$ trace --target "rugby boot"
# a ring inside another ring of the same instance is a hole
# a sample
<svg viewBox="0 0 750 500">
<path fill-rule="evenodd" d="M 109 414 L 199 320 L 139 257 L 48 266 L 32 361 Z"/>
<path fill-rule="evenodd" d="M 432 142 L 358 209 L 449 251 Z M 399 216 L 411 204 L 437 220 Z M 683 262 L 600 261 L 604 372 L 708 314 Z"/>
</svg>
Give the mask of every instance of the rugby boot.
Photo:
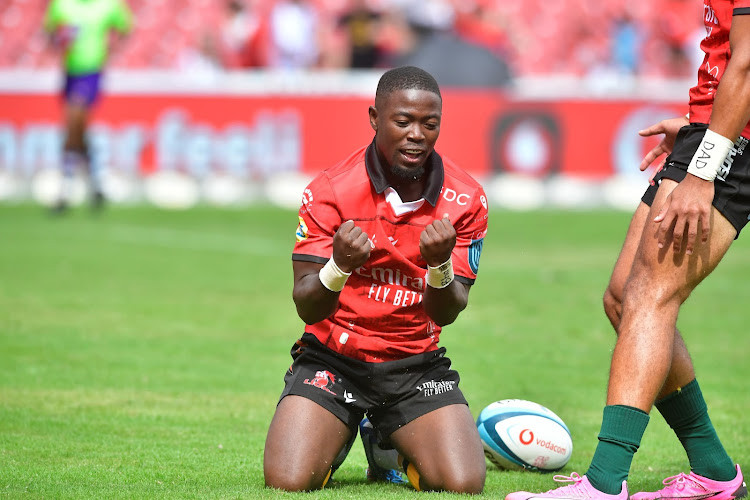
<svg viewBox="0 0 750 500">
<path fill-rule="evenodd" d="M 622 482 L 622 489 L 619 494 L 613 495 L 602 492 L 593 487 L 586 476 L 581 476 L 577 473 L 573 472 L 570 476 L 556 475 L 552 478 L 558 482 L 572 482 L 573 484 L 556 488 L 543 493 L 533 493 L 522 491 L 511 493 L 504 498 L 507 500 L 525 500 L 548 499 L 589 500 L 628 500 L 628 493 L 626 483 Z"/>
<path fill-rule="evenodd" d="M 688 474 L 680 473 L 663 480 L 664 488 L 654 492 L 640 492 L 631 496 L 630 500 L 730 500 L 747 498 L 748 490 L 740 468 L 737 464 L 736 469 L 737 473 L 735 479 L 728 481 L 715 481 L 696 474 L 692 471 Z"/>
<path fill-rule="evenodd" d="M 368 419 L 364 418 L 359 425 L 360 432 L 368 464 L 368 468 L 366 472 L 368 480 L 373 481 L 383 481 L 398 484 L 402 484 L 406 483 L 401 473 L 397 470 L 384 468 L 378 465 L 375 458 L 375 453 L 392 453 L 397 455 L 398 453 L 395 449 L 387 450 L 382 449 L 379 445 L 374 428 Z"/>
</svg>

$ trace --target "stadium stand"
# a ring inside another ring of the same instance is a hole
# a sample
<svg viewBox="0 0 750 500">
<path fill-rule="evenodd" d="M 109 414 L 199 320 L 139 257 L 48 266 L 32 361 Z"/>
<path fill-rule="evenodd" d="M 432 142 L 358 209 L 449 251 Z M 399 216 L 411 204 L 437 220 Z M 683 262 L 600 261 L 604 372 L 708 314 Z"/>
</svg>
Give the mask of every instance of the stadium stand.
<svg viewBox="0 0 750 500">
<path fill-rule="evenodd" d="M 452 26 L 456 33 L 470 41 L 483 45 L 507 60 L 518 76 L 538 76 L 552 74 L 586 75 L 604 71 L 625 71 L 639 76 L 684 77 L 694 75 L 695 39 L 702 31 L 700 5 L 692 0 L 561 0 L 553 2 L 542 0 L 452 0 L 448 5 L 453 11 Z M 127 0 L 136 17 L 136 28 L 127 44 L 114 54 L 110 66 L 119 69 L 174 69 L 181 51 L 196 48 L 207 35 L 218 39 L 227 13 L 226 2 L 214 0 Z M 0 69 L 54 68 L 58 57 L 48 45 L 41 29 L 42 15 L 48 0 L 4 0 L 0 5 Z M 353 0 L 309 0 L 317 13 L 321 54 L 318 67 L 345 67 L 348 61 L 337 54 L 346 48 L 346 36 L 338 20 L 353 6 Z M 367 2 L 369 8 L 380 15 L 378 42 L 384 51 L 397 50 L 399 44 L 389 23 L 399 19 L 401 9 L 409 0 L 378 0 Z M 254 34 L 260 38 L 268 37 L 266 25 L 274 0 L 244 0 L 245 7 L 259 20 Z M 625 40 L 638 50 L 627 67 L 620 67 L 615 48 L 619 40 Z M 269 51 L 268 40 L 256 40 L 255 51 Z M 258 66 L 268 58 L 256 57 L 255 62 L 246 66 Z M 225 67 L 238 67 L 223 60 Z M 626 32 L 630 38 L 617 37 Z"/>
</svg>

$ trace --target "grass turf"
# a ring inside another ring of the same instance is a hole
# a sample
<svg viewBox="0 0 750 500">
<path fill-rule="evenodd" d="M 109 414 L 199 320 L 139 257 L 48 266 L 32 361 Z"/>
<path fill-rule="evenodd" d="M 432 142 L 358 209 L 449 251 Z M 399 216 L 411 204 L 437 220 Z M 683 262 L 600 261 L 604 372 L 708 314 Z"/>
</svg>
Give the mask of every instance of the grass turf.
<svg viewBox="0 0 750 500">
<path fill-rule="evenodd" d="M 201 208 L 185 212 L 166 212 L 148 208 L 111 208 L 96 218 L 81 208 L 60 219 L 49 216 L 37 206 L 0 206 L 0 497 L 49 498 L 256 498 L 298 496 L 264 489 L 262 471 L 263 440 L 290 360 L 288 350 L 303 328 L 291 302 L 291 254 L 297 217 L 293 212 L 267 207 L 235 211 Z M 585 471 L 595 448 L 614 336 L 601 308 L 601 297 L 630 217 L 620 212 L 550 212 L 518 213 L 493 211 L 477 280 L 466 312 L 441 335 L 475 415 L 492 400 L 526 398 L 548 406 L 565 420 L 573 434 L 574 454 L 564 472 Z M 715 426 L 734 460 L 750 468 L 750 399 L 745 388 L 749 378 L 746 302 L 750 268 L 747 239 L 739 239 L 713 275 L 695 293 L 680 318 L 679 324 L 692 354 Z M 631 470 L 631 489 L 658 488 L 661 478 L 689 468 L 683 451 L 656 411 Z M 420 498 L 407 487 L 365 483 L 365 454 L 357 444 L 328 489 L 308 495 L 315 498 Z M 551 475 L 500 471 L 489 465 L 485 495 L 497 499 L 516 489 L 545 490 L 554 486 Z"/>
</svg>

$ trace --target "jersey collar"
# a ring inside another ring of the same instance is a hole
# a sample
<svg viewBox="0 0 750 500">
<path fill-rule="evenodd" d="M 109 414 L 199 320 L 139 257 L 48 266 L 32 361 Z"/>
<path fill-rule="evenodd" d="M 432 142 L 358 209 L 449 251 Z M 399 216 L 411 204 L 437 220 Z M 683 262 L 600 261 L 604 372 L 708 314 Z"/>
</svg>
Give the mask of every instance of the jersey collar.
<svg viewBox="0 0 750 500">
<path fill-rule="evenodd" d="M 444 176 L 444 168 L 442 158 L 434 149 L 427 159 L 425 165 L 426 182 L 422 196 L 430 205 L 435 206 L 443 186 Z M 368 146 L 365 156 L 365 162 L 367 173 L 378 194 L 383 193 L 390 185 L 384 174 L 384 168 L 381 163 L 376 152 L 375 140 L 373 139 L 372 143 Z"/>
</svg>

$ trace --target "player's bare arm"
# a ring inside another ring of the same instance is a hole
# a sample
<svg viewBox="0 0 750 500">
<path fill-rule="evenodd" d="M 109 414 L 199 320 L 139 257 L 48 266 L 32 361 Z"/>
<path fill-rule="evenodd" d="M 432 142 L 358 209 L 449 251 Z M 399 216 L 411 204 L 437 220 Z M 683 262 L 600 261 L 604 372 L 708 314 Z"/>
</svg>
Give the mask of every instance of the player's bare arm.
<svg viewBox="0 0 750 500">
<path fill-rule="evenodd" d="M 709 132 L 713 132 L 734 142 L 750 119 L 750 15 L 733 16 L 730 38 L 731 57 L 716 93 L 710 121 Z M 710 216 L 714 194 L 714 183 L 689 173 L 667 198 L 664 205 L 654 221 L 659 224 L 658 247 L 663 248 L 671 234 L 674 252 L 680 252 L 684 244 L 686 254 L 692 254 L 700 227 L 701 242 L 707 242 L 710 232 Z"/>
<path fill-rule="evenodd" d="M 316 263 L 299 261 L 293 261 L 294 281 L 293 296 L 299 317 L 307 324 L 313 324 L 323 320 L 335 312 L 338 305 L 339 292 L 335 292 L 325 287 L 321 281 L 319 274 L 324 265 Z M 332 258 L 338 268 L 345 273 L 350 273 L 365 263 L 370 256 L 371 246 L 367 234 L 352 221 L 345 221 L 333 236 L 333 254 Z"/>
<path fill-rule="evenodd" d="M 444 326 L 453 322 L 467 305 L 470 286 L 454 280 L 443 288 L 436 288 L 429 285 L 425 286 L 423 305 L 427 313 L 436 324 Z M 450 260 L 452 251 L 456 243 L 456 231 L 447 216 L 440 220 L 436 220 L 425 228 L 420 236 L 420 253 L 430 267 L 438 267 Z"/>
</svg>

